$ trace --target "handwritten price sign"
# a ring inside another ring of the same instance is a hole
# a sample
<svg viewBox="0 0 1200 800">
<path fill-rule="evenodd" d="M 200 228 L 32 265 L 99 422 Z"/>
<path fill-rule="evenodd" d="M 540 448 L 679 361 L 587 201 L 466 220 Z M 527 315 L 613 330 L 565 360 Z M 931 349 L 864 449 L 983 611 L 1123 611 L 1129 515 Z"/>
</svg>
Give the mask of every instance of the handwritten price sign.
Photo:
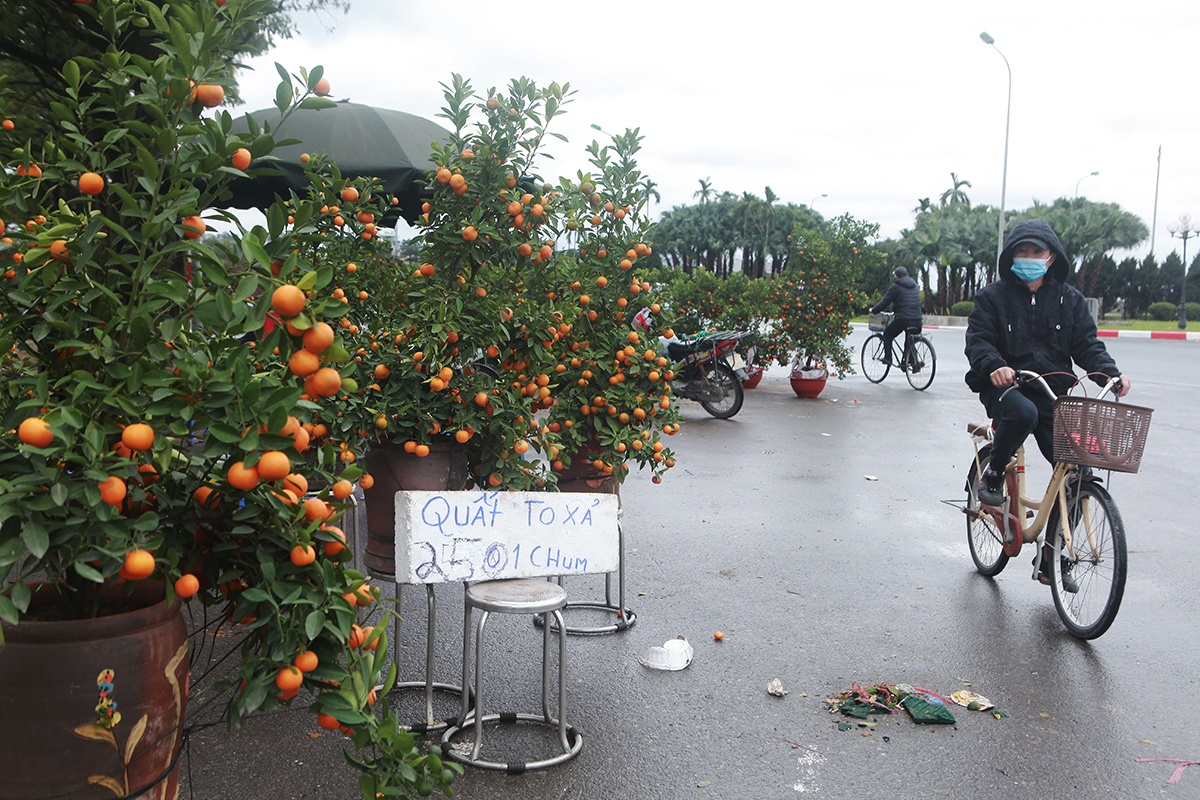
<svg viewBox="0 0 1200 800">
<path fill-rule="evenodd" d="M 521 492 L 443 492 L 409 491 L 396 493 L 396 578 L 399 583 L 422 584 L 612 572 L 618 570 L 619 552 L 616 496 L 608 494 Z"/>
</svg>

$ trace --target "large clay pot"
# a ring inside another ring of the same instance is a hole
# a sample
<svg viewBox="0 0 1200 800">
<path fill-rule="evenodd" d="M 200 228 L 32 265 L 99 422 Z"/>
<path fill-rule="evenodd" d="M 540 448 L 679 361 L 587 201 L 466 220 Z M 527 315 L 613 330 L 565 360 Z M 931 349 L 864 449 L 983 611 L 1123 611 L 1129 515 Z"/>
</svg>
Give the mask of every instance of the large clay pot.
<svg viewBox="0 0 1200 800">
<path fill-rule="evenodd" d="M 395 493 L 406 490 L 451 491 L 466 489 L 470 482 L 467 468 L 465 448 L 453 441 L 430 444 L 430 453 L 422 458 L 405 452 L 402 446 L 387 444 L 372 446 L 366 457 L 368 471 L 374 479 L 372 488 L 364 490 L 368 529 L 368 541 L 363 557 L 364 564 L 372 575 L 387 581 L 395 581 Z"/>
<path fill-rule="evenodd" d="M 134 585 L 130 611 L 86 620 L 52 621 L 23 621 L 17 625 L 2 624 L 6 644 L 0 648 L 0 797 L 30 799 L 68 797 L 74 800 L 110 800 L 121 797 L 173 800 L 178 796 L 178 759 L 187 698 L 189 666 L 187 632 L 178 601 L 168 607 L 161 582 L 140 581 Z M 31 608 L 52 604 L 54 588 L 47 587 L 35 594 Z M 123 597 L 125 587 L 117 585 L 105 598 Z"/>
<path fill-rule="evenodd" d="M 824 370 L 796 370 L 791 373 L 790 382 L 794 392 L 801 398 L 816 398 L 824 388 L 828 378 L 828 373 Z"/>
<path fill-rule="evenodd" d="M 557 485 L 560 492 L 619 494 L 619 483 L 614 475 L 602 472 L 596 469 L 592 462 L 601 450 L 598 440 L 593 438 L 585 442 L 581 450 L 572 456 L 570 465 L 558 473 Z"/>
</svg>

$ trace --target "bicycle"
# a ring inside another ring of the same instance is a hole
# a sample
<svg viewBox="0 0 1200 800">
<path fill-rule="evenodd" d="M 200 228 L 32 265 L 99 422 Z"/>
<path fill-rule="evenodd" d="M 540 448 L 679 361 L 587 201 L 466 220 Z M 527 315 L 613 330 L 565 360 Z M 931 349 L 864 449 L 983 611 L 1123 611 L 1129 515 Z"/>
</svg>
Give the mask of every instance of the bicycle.
<svg viewBox="0 0 1200 800">
<path fill-rule="evenodd" d="M 861 362 L 864 374 L 871 383 L 880 383 L 885 379 L 893 363 L 904 371 L 911 387 L 922 392 L 932 384 L 936 371 L 936 353 L 930 340 L 922 334 L 922 329 L 919 325 L 905 329 L 905 340 L 900 357 L 896 359 L 896 339 L 892 343 L 892 353 L 885 354 L 883 332 L 894 315 L 890 313 L 870 314 L 869 329 L 876 332 L 865 341 L 861 353 Z"/>
<path fill-rule="evenodd" d="M 980 476 L 990 457 L 993 424 L 973 422 L 967 425 L 976 453 L 967 477 L 966 523 L 969 549 L 978 572 L 991 578 L 1000 573 L 1025 544 L 1044 539 L 1034 559 L 1033 579 L 1043 581 L 1043 560 L 1049 556 L 1048 575 L 1056 610 L 1069 632 L 1082 639 L 1095 639 L 1104 633 L 1114 621 L 1122 600 L 1127 574 L 1126 531 L 1114 500 L 1095 475 L 1093 469 L 1137 473 L 1152 410 L 1101 399 L 1109 391 L 1115 399 L 1119 379 L 1111 379 L 1095 398 L 1067 395 L 1054 398 L 1054 470 L 1040 502 L 1026 495 L 1024 445 L 1018 450 L 1005 473 L 1005 500 L 1002 506 L 981 505 L 976 493 Z M 1034 383 L 1055 397 L 1042 375 L 1022 370 L 1017 375 L 1016 388 Z"/>
</svg>

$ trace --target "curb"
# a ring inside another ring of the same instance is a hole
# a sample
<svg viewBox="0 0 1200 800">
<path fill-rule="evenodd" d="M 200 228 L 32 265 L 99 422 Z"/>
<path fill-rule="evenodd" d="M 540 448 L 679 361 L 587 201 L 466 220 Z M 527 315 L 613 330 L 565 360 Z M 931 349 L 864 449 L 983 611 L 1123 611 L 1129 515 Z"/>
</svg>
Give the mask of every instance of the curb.
<svg viewBox="0 0 1200 800">
<path fill-rule="evenodd" d="M 1097 336 L 1101 338 L 1123 338 L 1200 341 L 1200 331 L 1157 331 L 1135 330 L 1101 329 L 1097 331 Z M 923 330 L 965 330 L 965 326 L 927 325 L 922 325 Z M 854 328 L 867 328 L 867 323 L 851 323 Z"/>
<path fill-rule="evenodd" d="M 1196 341 L 1200 341 L 1200 332 L 1174 331 L 1113 330 L 1097 330 L 1097 336 L 1108 338 L 1127 338 L 1160 339 Z"/>
</svg>

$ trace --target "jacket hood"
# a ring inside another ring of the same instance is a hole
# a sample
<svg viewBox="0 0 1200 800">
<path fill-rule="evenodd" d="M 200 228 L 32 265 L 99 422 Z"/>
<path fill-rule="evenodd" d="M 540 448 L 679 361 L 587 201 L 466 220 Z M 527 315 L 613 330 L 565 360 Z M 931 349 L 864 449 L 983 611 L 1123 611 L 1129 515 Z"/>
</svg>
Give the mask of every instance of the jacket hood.
<svg viewBox="0 0 1200 800">
<path fill-rule="evenodd" d="M 1017 244 L 1025 239 L 1034 238 L 1044 241 L 1055 257 L 1047 273 L 1047 278 L 1060 282 L 1065 282 L 1068 272 L 1069 263 L 1062 245 L 1052 228 L 1043 219 L 1024 220 L 1017 224 L 1006 238 L 1005 244 L 1000 256 L 998 268 L 1001 280 L 1021 282 L 1012 274 L 1013 253 Z"/>
<path fill-rule="evenodd" d="M 918 288 L 916 281 L 910 277 L 906 276 L 896 280 L 895 283 L 902 287 L 910 289 Z"/>
</svg>

